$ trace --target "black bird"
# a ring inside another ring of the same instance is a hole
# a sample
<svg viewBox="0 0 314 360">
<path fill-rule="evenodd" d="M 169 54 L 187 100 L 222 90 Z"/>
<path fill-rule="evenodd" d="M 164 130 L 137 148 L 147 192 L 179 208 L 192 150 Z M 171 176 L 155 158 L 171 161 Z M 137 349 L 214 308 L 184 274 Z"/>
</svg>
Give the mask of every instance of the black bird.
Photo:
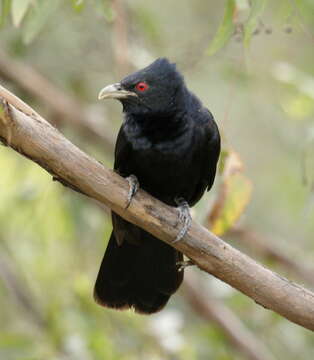
<svg viewBox="0 0 314 360">
<path fill-rule="evenodd" d="M 184 224 L 175 241 L 181 240 L 190 225 L 189 207 L 198 202 L 206 189 L 210 190 L 214 181 L 220 149 L 220 135 L 212 114 L 203 106 L 198 98 L 188 90 L 182 76 L 174 65 L 164 58 L 159 58 L 147 67 L 126 77 L 121 82 L 102 88 L 98 99 L 113 98 L 121 101 L 124 114 L 124 121 L 120 129 L 116 143 L 114 169 L 122 176 L 128 178 L 130 185 L 129 204 L 139 184 L 148 193 L 171 206 L 179 206 L 179 215 Z M 172 294 L 177 290 L 183 279 L 183 271 L 179 268 L 184 256 L 180 252 L 136 226 L 126 221 L 116 214 L 112 213 L 113 230 L 99 271 L 94 290 L 95 300 L 101 305 L 118 309 L 134 308 L 136 312 L 148 314 L 156 312 L 163 308 Z"/>
</svg>

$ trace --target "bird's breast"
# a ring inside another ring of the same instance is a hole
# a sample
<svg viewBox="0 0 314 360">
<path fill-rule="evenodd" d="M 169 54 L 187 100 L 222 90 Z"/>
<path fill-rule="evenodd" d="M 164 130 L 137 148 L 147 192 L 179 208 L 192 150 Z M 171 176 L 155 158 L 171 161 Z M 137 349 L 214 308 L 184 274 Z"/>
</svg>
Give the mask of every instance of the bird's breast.
<svg viewBox="0 0 314 360">
<path fill-rule="evenodd" d="M 200 169 L 199 165 L 195 157 L 195 153 L 189 141 L 176 139 L 172 141 L 166 141 L 159 143 L 145 143 L 145 148 L 139 143 L 135 144 L 139 147 L 133 147 L 132 158 L 132 163 L 134 167 L 134 173 L 137 177 L 142 188 L 154 196 L 170 205 L 175 205 L 174 198 L 178 196 L 185 196 L 188 200 L 190 193 L 194 193 L 194 188 L 197 184 L 198 176 Z"/>
</svg>

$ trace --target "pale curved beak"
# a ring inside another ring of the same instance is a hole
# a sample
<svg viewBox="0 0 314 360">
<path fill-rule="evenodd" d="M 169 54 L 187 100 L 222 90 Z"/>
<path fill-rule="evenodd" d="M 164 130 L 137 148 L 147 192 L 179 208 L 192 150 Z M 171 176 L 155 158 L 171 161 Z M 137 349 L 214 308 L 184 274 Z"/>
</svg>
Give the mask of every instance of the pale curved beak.
<svg viewBox="0 0 314 360">
<path fill-rule="evenodd" d="M 99 93 L 98 98 L 99 100 L 111 98 L 114 99 L 124 99 L 131 96 L 137 96 L 137 94 L 133 92 L 125 90 L 123 88 L 120 83 L 116 83 L 107 86 L 102 89 Z"/>
</svg>

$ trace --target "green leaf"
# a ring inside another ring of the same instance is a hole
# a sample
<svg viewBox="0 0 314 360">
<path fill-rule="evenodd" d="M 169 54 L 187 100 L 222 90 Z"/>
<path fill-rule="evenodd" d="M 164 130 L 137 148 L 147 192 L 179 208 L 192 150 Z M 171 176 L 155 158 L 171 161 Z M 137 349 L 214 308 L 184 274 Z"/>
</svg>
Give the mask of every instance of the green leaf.
<svg viewBox="0 0 314 360">
<path fill-rule="evenodd" d="M 243 43 L 244 41 L 244 46 L 247 47 L 250 45 L 251 38 L 253 33 L 256 28 L 258 21 L 259 16 L 263 13 L 265 5 L 267 0 L 252 0 L 251 5 L 252 3 L 249 17 L 244 27 L 244 38 Z"/>
<path fill-rule="evenodd" d="M 35 3 L 38 5 L 32 7 L 28 13 L 25 19 L 25 24 L 23 34 L 23 39 L 24 43 L 28 44 L 32 42 L 36 36 L 42 29 L 47 22 L 50 16 L 54 13 L 58 6 L 60 2 L 59 0 L 49 0 L 51 1 L 43 0 L 39 0 Z"/>
<path fill-rule="evenodd" d="M 12 0 L 0 0 L 0 27 L 2 27 L 4 25 L 8 15 L 10 11 L 11 1 Z"/>
<path fill-rule="evenodd" d="M 235 9 L 235 5 L 236 5 L 234 0 L 227 0 L 224 13 L 223 19 L 218 29 L 216 34 L 213 39 L 207 51 L 207 54 L 211 56 L 221 49 L 227 42 L 230 38 L 234 30 L 233 16 L 234 14 Z"/>
<path fill-rule="evenodd" d="M 83 0 L 71 0 L 73 9 L 78 12 L 82 11 L 82 9 L 83 9 L 85 5 L 85 1 Z"/>
<path fill-rule="evenodd" d="M 33 0 L 12 0 L 11 11 L 12 19 L 14 26 L 18 27 L 23 19 L 32 1 Z"/>
</svg>

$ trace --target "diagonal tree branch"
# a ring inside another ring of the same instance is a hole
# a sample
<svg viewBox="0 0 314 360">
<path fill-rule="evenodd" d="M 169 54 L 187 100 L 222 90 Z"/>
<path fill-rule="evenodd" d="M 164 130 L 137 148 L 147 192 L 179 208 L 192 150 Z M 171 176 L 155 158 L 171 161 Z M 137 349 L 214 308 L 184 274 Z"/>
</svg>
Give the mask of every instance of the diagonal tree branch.
<svg viewBox="0 0 314 360">
<path fill-rule="evenodd" d="M 55 179 L 86 195 L 103 203 L 127 220 L 141 227 L 181 251 L 191 259 L 203 270 L 226 282 L 266 308 L 271 309 L 290 320 L 308 329 L 314 330 L 314 293 L 277 275 L 226 243 L 197 223 L 193 222 L 188 234 L 179 242 L 172 244 L 178 232 L 178 215 L 176 209 L 166 205 L 141 190 L 136 195 L 129 208 L 125 209 L 128 190 L 128 185 L 127 181 L 83 152 L 69 141 L 57 130 L 34 112 L 27 114 L 18 106 L 16 97 L 8 97 L 8 91 L 0 87 L 0 139 L 5 145 L 9 146 L 38 164 L 52 174 Z"/>
</svg>

